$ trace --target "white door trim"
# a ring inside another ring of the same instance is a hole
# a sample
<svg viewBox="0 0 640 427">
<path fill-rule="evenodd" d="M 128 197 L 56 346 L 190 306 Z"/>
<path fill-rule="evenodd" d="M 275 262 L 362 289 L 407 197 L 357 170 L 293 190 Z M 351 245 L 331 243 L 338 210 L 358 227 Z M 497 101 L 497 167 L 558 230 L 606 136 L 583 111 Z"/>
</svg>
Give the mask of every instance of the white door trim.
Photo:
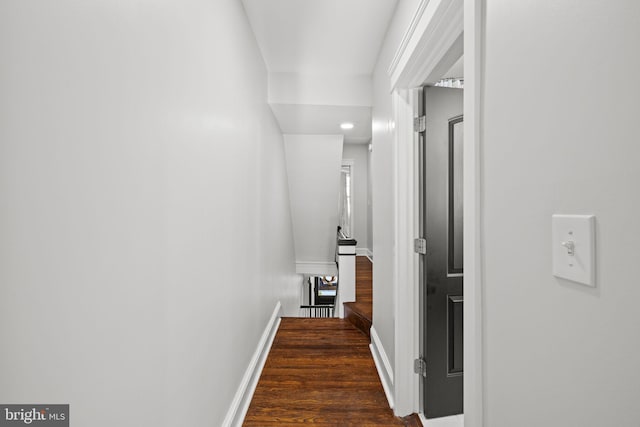
<svg viewBox="0 0 640 427">
<path fill-rule="evenodd" d="M 415 182 L 414 161 L 416 157 L 414 151 L 413 112 L 413 90 L 397 89 L 392 94 L 394 115 L 396 124 L 395 165 L 395 226 L 394 235 L 396 235 L 394 265 L 395 298 L 394 305 L 395 318 L 394 327 L 394 378 L 394 392 L 395 402 L 394 413 L 399 417 L 419 411 L 419 392 L 420 384 L 419 377 L 413 372 L 413 362 L 419 355 L 419 330 L 418 323 L 419 315 L 418 270 L 417 257 L 413 252 L 413 238 L 417 235 L 415 207 Z"/>
<path fill-rule="evenodd" d="M 464 173 L 464 269 L 465 275 L 463 288 L 464 298 L 463 322 L 464 334 L 464 422 L 466 427 L 482 427 L 484 423 L 483 404 L 483 253 L 484 246 L 481 223 L 483 214 L 482 203 L 482 174 L 481 105 L 483 90 L 482 77 L 483 63 L 483 38 L 484 0 L 464 0 L 465 15 L 464 22 L 464 41 L 465 49 L 464 56 L 465 91 L 464 102 Z"/>
<path fill-rule="evenodd" d="M 408 89 L 420 86 L 426 81 L 438 78 L 450 68 L 463 53 L 464 5 L 464 0 L 421 0 L 410 26 L 404 36 L 388 70 L 392 89 Z"/>
<path fill-rule="evenodd" d="M 395 413 L 401 415 L 420 411 L 419 382 L 413 372 L 413 360 L 419 353 L 418 298 L 418 265 L 411 241 L 416 235 L 416 207 L 414 169 L 413 94 L 412 90 L 452 65 L 459 56 L 463 39 L 465 48 L 464 151 L 464 200 L 465 204 L 464 225 L 464 267 L 465 271 L 464 292 L 465 297 L 464 312 L 464 418 L 466 427 L 483 427 L 482 316 L 482 293 L 481 177 L 480 112 L 481 94 L 483 0 L 422 0 L 389 68 L 396 126 L 395 163 L 396 210 L 395 214 L 396 252 L 394 263 L 396 289 L 395 320 L 395 381 L 394 385 Z"/>
</svg>

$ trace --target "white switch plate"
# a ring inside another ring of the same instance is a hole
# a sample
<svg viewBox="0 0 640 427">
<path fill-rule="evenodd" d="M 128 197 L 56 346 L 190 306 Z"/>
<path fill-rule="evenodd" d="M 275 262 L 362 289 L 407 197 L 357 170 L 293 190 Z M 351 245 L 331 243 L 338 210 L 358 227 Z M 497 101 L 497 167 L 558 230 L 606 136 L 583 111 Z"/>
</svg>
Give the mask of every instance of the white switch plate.
<svg viewBox="0 0 640 427">
<path fill-rule="evenodd" d="M 554 276 L 583 284 L 588 286 L 595 287 L 595 215 L 552 215 L 552 240 L 553 272 Z"/>
</svg>

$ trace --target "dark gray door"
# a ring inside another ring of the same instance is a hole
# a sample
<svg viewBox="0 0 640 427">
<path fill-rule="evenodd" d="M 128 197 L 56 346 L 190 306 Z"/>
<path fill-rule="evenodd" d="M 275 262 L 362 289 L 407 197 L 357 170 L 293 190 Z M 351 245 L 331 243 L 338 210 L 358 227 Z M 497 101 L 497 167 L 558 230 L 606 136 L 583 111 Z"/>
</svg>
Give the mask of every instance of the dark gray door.
<svg viewBox="0 0 640 427">
<path fill-rule="evenodd" d="M 426 254 L 421 256 L 422 304 L 421 310 L 423 357 L 426 363 L 426 372 L 422 384 L 423 409 L 427 419 L 463 413 L 463 350 L 462 309 L 463 304 L 462 249 L 463 236 L 462 221 L 462 127 L 463 91 L 459 89 L 424 87 L 422 108 L 426 118 L 425 129 L 420 136 L 422 147 L 420 151 L 422 235 L 426 240 Z"/>
</svg>

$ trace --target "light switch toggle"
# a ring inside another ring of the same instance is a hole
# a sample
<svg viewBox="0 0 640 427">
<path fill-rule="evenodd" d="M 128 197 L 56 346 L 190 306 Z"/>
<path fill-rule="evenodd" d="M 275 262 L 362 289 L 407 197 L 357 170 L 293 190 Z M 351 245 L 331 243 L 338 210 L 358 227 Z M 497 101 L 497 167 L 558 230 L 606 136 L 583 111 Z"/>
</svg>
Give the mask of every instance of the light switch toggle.
<svg viewBox="0 0 640 427">
<path fill-rule="evenodd" d="M 554 276 L 589 286 L 595 287 L 595 249 L 595 217 L 591 215 L 568 215 L 554 214 L 552 218 L 552 267 Z"/>
<path fill-rule="evenodd" d="M 575 242 L 571 241 L 565 241 L 561 242 L 561 245 L 567 249 L 567 254 L 571 256 L 574 256 L 575 254 Z"/>
</svg>

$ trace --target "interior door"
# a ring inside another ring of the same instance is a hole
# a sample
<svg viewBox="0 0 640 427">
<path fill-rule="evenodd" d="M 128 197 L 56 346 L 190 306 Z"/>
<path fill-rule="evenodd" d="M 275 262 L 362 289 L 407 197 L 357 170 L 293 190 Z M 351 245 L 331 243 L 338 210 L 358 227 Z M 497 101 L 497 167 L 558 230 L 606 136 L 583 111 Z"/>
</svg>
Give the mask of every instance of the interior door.
<svg viewBox="0 0 640 427">
<path fill-rule="evenodd" d="M 427 419 L 463 413 L 463 349 L 462 308 L 463 304 L 462 213 L 462 127 L 463 91 L 459 89 L 432 87 L 423 87 L 421 108 L 426 116 L 424 130 L 420 135 L 420 177 L 421 235 L 426 241 L 426 249 L 421 257 L 422 302 L 421 306 L 422 356 L 425 366 L 422 385 L 423 411 Z"/>
</svg>

